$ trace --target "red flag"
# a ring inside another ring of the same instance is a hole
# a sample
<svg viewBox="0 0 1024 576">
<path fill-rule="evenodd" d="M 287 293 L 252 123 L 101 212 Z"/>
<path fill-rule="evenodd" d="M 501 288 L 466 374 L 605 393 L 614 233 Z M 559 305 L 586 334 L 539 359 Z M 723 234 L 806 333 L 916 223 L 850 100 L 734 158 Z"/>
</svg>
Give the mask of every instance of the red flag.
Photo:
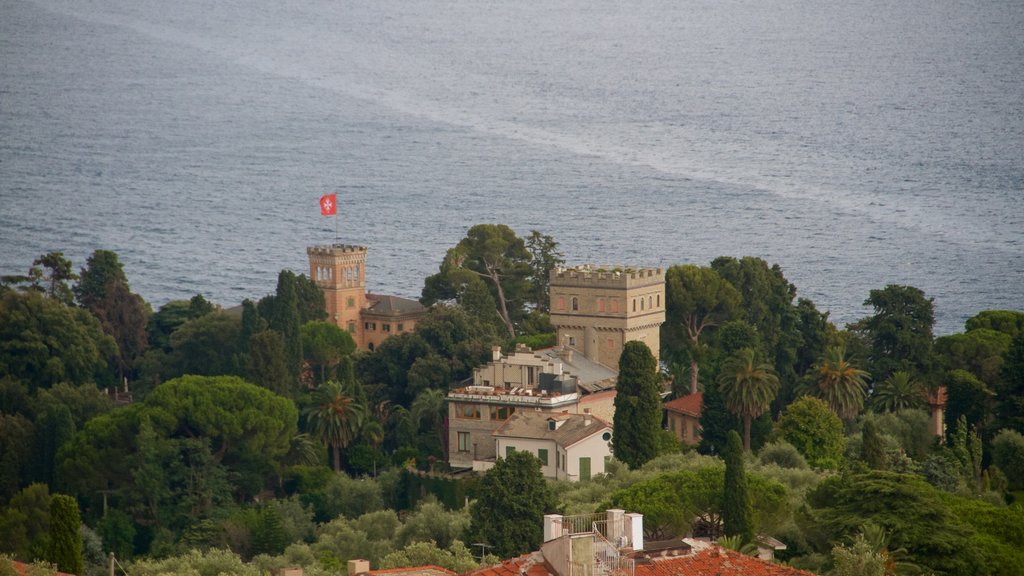
<svg viewBox="0 0 1024 576">
<path fill-rule="evenodd" d="M 336 194 L 329 194 L 321 197 L 320 202 L 321 215 L 325 216 L 334 215 L 336 214 Z"/>
</svg>

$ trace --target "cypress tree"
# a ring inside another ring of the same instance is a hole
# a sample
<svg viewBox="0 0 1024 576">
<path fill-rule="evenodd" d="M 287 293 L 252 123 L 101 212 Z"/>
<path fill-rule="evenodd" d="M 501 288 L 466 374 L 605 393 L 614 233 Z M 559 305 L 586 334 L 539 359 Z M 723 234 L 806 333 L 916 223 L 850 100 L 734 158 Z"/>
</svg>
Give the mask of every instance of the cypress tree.
<svg viewBox="0 0 1024 576">
<path fill-rule="evenodd" d="M 299 381 L 303 358 L 300 330 L 300 317 L 299 313 L 295 274 L 287 270 L 282 270 L 279 275 L 276 295 L 273 299 L 272 309 L 269 320 L 269 327 L 282 335 L 284 339 L 287 364 L 290 377 L 297 383 Z"/>
<path fill-rule="evenodd" d="M 862 439 L 861 454 L 862 458 L 869 468 L 877 470 L 885 470 L 887 467 L 887 460 L 885 452 L 884 443 L 878 432 L 873 420 L 868 419 L 864 423 L 862 431 Z"/>
<path fill-rule="evenodd" d="M 614 433 L 614 454 L 617 459 L 625 463 L 632 469 L 638 468 L 656 456 L 661 422 L 661 405 L 658 385 L 657 362 L 647 345 L 638 341 L 626 342 L 620 358 L 617 392 L 614 402 L 615 412 L 613 423 Z"/>
<path fill-rule="evenodd" d="M 743 459 L 743 445 L 737 432 L 734 430 L 729 432 L 724 456 L 726 467 L 725 471 L 722 518 L 724 531 L 727 536 L 739 535 L 744 544 L 754 542 L 753 512 L 746 480 Z"/>
<path fill-rule="evenodd" d="M 57 494 L 52 496 L 50 506 L 50 539 L 47 560 L 57 565 L 58 570 L 78 575 L 84 574 L 84 566 L 83 547 L 80 531 L 81 520 L 77 501 L 71 496 Z"/>
</svg>

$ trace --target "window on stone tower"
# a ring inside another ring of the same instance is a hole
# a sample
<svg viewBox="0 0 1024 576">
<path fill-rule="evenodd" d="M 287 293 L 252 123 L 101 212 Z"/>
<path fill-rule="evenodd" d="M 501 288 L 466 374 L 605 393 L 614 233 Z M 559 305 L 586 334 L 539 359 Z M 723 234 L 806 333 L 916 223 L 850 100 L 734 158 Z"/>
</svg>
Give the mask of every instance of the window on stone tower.
<svg viewBox="0 0 1024 576">
<path fill-rule="evenodd" d="M 618 313 L 619 310 L 618 301 L 617 299 L 612 299 L 610 302 L 611 313 Z"/>
<path fill-rule="evenodd" d="M 640 301 L 640 310 L 642 311 L 645 309 L 645 305 L 644 300 L 641 296 Z"/>
<path fill-rule="evenodd" d="M 557 309 L 562 310 L 566 309 L 565 308 L 565 301 L 564 297 L 560 296 L 559 295 L 557 302 Z"/>
<path fill-rule="evenodd" d="M 632 301 L 632 311 L 635 312 L 636 310 L 636 301 L 635 297 Z"/>
<path fill-rule="evenodd" d="M 355 301 L 354 297 L 348 297 L 346 304 L 348 308 L 352 308 L 355 307 Z"/>
<path fill-rule="evenodd" d="M 578 299 L 577 297 L 573 297 L 571 302 L 572 304 L 572 310 L 577 312 L 579 308 Z"/>
<path fill-rule="evenodd" d="M 349 322 L 348 323 L 348 332 L 354 334 L 356 330 L 356 323 L 352 321 L 351 321 Z"/>
<path fill-rule="evenodd" d="M 603 298 L 599 298 L 597 302 L 598 304 L 598 312 L 604 312 L 605 310 L 605 301 Z"/>
<path fill-rule="evenodd" d="M 653 299 L 650 295 L 648 298 L 648 308 L 652 308 L 653 310 Z"/>
<path fill-rule="evenodd" d="M 657 307 L 661 308 L 660 307 L 660 295 L 659 293 L 656 297 L 656 301 Z"/>
</svg>

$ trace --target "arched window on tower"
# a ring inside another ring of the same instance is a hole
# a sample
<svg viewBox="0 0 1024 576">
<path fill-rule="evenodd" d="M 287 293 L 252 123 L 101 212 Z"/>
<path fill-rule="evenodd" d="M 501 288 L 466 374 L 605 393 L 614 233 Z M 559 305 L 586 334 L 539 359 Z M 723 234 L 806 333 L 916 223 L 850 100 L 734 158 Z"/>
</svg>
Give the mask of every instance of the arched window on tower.
<svg viewBox="0 0 1024 576">
<path fill-rule="evenodd" d="M 573 311 L 578 311 L 579 307 L 578 300 L 578 298 L 574 296 L 571 301 L 571 306 Z"/>
</svg>

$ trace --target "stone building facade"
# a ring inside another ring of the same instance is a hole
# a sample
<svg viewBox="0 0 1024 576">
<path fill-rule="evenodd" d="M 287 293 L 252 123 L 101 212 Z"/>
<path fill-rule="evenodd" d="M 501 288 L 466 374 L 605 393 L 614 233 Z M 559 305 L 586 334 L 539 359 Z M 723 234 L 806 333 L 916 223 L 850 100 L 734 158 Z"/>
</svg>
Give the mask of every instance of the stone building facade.
<svg viewBox="0 0 1024 576">
<path fill-rule="evenodd" d="M 618 268 L 609 270 L 587 266 L 553 270 L 550 277 L 550 319 L 557 332 L 558 343 L 582 352 L 587 358 L 600 363 L 617 371 L 619 358 L 627 341 L 636 340 L 645 342 L 657 360 L 660 347 L 660 327 L 665 319 L 665 278 L 662 268 Z"/>
<path fill-rule="evenodd" d="M 414 330 L 417 322 L 428 312 L 418 301 L 401 297 L 371 294 L 366 291 L 366 264 L 368 249 L 364 246 L 340 244 L 307 247 L 307 253 L 310 269 L 310 276 L 324 293 L 328 319 L 351 334 L 359 349 L 372 351 L 389 336 Z"/>
</svg>

